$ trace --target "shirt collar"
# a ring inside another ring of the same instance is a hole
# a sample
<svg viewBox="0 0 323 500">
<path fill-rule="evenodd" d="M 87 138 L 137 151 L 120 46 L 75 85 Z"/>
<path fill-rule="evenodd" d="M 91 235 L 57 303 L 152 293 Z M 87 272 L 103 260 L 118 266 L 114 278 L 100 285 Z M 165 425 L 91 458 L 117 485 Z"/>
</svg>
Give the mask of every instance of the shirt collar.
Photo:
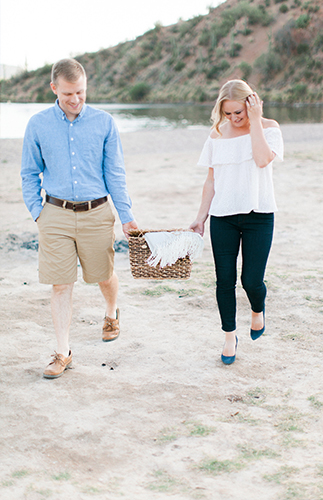
<svg viewBox="0 0 323 500">
<path fill-rule="evenodd" d="M 65 120 L 67 120 L 66 114 L 64 112 L 60 107 L 59 105 L 59 101 L 60 100 L 56 99 L 55 104 L 55 111 L 58 115 L 60 119 Z M 82 107 L 81 111 L 78 116 L 73 122 L 73 123 L 79 120 L 83 117 L 86 110 L 87 105 L 84 103 Z"/>
</svg>

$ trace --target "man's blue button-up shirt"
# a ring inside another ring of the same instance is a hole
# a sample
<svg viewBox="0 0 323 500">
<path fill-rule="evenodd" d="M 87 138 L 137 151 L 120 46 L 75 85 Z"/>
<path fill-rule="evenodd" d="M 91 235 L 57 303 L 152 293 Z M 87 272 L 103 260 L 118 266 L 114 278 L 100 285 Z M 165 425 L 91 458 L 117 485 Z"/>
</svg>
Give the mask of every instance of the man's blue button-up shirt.
<svg viewBox="0 0 323 500">
<path fill-rule="evenodd" d="M 43 207 L 42 203 L 41 188 L 49 195 L 61 199 L 78 202 L 96 199 L 110 195 L 120 218 L 122 224 L 132 221 L 131 202 L 127 189 L 122 147 L 118 131 L 112 116 L 105 112 L 84 104 L 81 112 L 74 121 L 70 122 L 56 100 L 55 106 L 38 113 L 31 118 L 27 126 L 23 146 L 21 175 L 24 201 L 34 220 L 38 218 Z"/>
</svg>

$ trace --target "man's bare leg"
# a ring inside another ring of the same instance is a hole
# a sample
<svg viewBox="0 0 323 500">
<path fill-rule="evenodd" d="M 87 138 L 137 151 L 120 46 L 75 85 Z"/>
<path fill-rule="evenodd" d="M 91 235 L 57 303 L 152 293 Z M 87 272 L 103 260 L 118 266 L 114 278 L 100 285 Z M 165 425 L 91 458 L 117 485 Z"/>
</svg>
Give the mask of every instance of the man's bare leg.
<svg viewBox="0 0 323 500">
<path fill-rule="evenodd" d="M 120 333 L 119 314 L 119 310 L 117 310 L 118 279 L 114 272 L 112 276 L 109 280 L 107 280 L 99 283 L 100 288 L 106 302 L 106 314 L 104 319 L 104 323 L 102 333 L 102 340 L 105 342 L 113 341 L 118 337 Z"/>
<path fill-rule="evenodd" d="M 69 353 L 69 333 L 72 315 L 72 295 L 74 283 L 58 285 L 53 285 L 51 299 L 51 306 L 52 316 L 57 342 L 57 354 L 63 354 L 63 356 L 68 357 Z"/>
<path fill-rule="evenodd" d="M 116 319 L 117 299 L 119 284 L 117 276 L 114 271 L 112 277 L 108 280 L 99 282 L 99 286 L 106 303 L 106 316 L 112 319 Z"/>
</svg>

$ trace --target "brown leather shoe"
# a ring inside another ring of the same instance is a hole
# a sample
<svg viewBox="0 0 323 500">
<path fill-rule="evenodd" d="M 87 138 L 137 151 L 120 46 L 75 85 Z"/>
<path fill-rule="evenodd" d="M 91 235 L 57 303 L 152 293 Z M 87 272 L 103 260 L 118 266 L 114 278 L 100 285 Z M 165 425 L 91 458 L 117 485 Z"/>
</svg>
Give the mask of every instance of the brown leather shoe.
<svg viewBox="0 0 323 500">
<path fill-rule="evenodd" d="M 102 340 L 105 342 L 112 341 L 116 339 L 119 335 L 120 334 L 119 317 L 119 309 L 117 309 L 116 314 L 116 319 L 112 319 L 105 315 L 104 322 L 102 333 Z"/>
<path fill-rule="evenodd" d="M 61 354 L 57 354 L 55 350 L 55 354 L 51 356 L 54 358 L 52 362 L 48 365 L 44 371 L 43 376 L 44 378 L 48 378 L 51 379 L 60 377 L 69 366 L 71 365 L 72 361 L 72 353 L 70 350 L 68 357 L 66 357 Z"/>
</svg>

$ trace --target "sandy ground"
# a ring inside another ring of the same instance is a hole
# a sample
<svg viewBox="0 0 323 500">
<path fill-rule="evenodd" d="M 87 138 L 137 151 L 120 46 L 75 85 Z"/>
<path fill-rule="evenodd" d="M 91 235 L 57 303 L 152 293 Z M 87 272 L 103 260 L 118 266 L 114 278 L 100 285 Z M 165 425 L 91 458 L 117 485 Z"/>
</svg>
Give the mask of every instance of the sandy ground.
<svg viewBox="0 0 323 500">
<path fill-rule="evenodd" d="M 323 258 L 323 199 L 322 180 L 323 124 L 282 126 L 286 152 L 285 163 L 276 162 L 274 174 L 278 206 L 274 242 L 266 274 L 268 293 L 266 313 L 266 333 L 254 343 L 249 337 L 250 311 L 244 292 L 238 283 L 238 329 L 239 343 L 236 363 L 225 367 L 220 360 L 223 338 L 214 297 L 214 274 L 208 231 L 205 237 L 204 255 L 195 262 L 189 281 L 145 281 L 132 279 L 127 252 L 116 254 L 116 269 L 120 279 L 121 335 L 116 342 L 104 343 L 100 340 L 104 308 L 98 287 L 85 284 L 80 277 L 75 287 L 71 342 L 74 367 L 53 382 L 42 378 L 42 372 L 56 346 L 50 314 L 50 287 L 38 284 L 36 243 L 37 229 L 22 201 L 19 172 L 22 140 L 1 140 L 0 179 L 1 411 L 0 498 L 5 500 L 72 499 L 141 499 L 284 500 L 291 499 L 314 500 L 323 499 L 323 335 Z M 122 135 L 127 169 L 128 185 L 139 227 L 153 229 L 188 227 L 195 217 L 206 172 L 195 165 L 209 130 L 205 129 L 131 133 Z M 122 239 L 121 225 L 116 225 L 116 238 Z"/>
</svg>

